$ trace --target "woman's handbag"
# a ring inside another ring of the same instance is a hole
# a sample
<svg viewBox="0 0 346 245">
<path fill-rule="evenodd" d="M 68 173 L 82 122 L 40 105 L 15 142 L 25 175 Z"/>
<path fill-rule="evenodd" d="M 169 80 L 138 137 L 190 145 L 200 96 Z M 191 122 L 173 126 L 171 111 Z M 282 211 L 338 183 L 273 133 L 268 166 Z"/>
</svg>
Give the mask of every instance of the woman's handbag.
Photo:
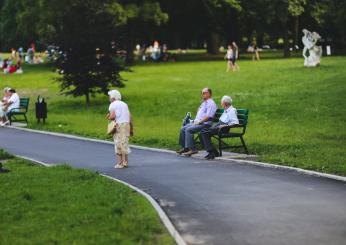
<svg viewBox="0 0 346 245">
<path fill-rule="evenodd" d="M 115 121 L 113 120 L 109 122 L 108 125 L 107 130 L 107 134 L 112 135 L 114 135 L 116 132 L 116 127 L 117 125 Z"/>
</svg>

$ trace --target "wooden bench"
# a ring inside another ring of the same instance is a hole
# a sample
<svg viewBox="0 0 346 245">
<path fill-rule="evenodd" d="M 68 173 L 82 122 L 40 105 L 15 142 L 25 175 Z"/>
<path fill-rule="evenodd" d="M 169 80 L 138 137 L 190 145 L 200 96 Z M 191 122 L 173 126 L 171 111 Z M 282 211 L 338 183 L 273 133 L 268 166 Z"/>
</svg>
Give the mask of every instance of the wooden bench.
<svg viewBox="0 0 346 245">
<path fill-rule="evenodd" d="M 248 150 L 243 137 L 246 131 L 246 126 L 247 128 L 249 110 L 247 109 L 237 109 L 237 116 L 240 124 L 236 125 L 223 127 L 223 128 L 219 130 L 218 134 L 212 136 L 218 141 L 218 147 L 220 156 L 222 156 L 222 150 L 224 149 L 235 148 L 244 148 L 245 154 L 249 154 Z M 224 140 L 228 138 L 240 138 L 241 144 L 242 145 L 230 145 L 225 142 L 226 141 Z M 218 122 L 220 117 L 225 109 L 218 109 L 216 112 L 213 122 Z"/>
<path fill-rule="evenodd" d="M 10 123 L 11 126 L 12 124 L 12 122 L 24 122 L 28 123 L 27 119 L 26 114 L 28 110 L 29 104 L 29 98 L 20 98 L 20 106 L 19 108 L 15 108 L 11 109 L 7 115 L 9 119 Z M 17 116 L 22 116 L 25 118 L 23 119 L 18 119 Z"/>
</svg>

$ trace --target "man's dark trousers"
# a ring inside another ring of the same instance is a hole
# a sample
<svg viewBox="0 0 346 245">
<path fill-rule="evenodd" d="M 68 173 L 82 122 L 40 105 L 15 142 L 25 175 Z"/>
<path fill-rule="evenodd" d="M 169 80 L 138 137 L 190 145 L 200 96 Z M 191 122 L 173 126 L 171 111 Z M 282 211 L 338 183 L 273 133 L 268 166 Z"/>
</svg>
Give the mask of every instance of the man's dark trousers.
<svg viewBox="0 0 346 245">
<path fill-rule="evenodd" d="M 222 125 L 226 125 L 222 122 L 218 122 L 217 124 L 212 126 L 212 127 L 204 129 L 200 132 L 200 136 L 201 142 L 203 145 L 206 151 L 210 152 L 215 151 L 215 147 L 213 145 L 211 141 L 211 137 L 218 134 Z"/>
</svg>

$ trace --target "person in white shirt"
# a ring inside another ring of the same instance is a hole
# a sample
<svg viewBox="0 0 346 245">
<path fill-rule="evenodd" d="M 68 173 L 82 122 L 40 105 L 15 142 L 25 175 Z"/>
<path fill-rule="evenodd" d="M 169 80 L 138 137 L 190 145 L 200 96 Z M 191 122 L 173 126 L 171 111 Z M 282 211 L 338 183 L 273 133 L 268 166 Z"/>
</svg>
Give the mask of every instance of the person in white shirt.
<svg viewBox="0 0 346 245">
<path fill-rule="evenodd" d="M 0 102 L 0 126 L 3 126 L 3 123 L 7 121 L 6 116 L 6 112 L 5 108 L 6 110 L 5 103 L 10 99 L 10 95 L 9 90 L 11 89 L 7 87 L 3 89 L 4 93 L 4 96 Z"/>
<path fill-rule="evenodd" d="M 0 125 L 1 126 L 3 126 L 9 124 L 9 120 L 7 119 L 7 115 L 11 112 L 19 110 L 20 106 L 20 99 L 15 89 L 10 88 L 8 91 L 9 95 L 9 99 L 7 101 L 3 102 L 3 110 L 4 110 L 6 114 L 4 117 L 5 117 L 3 121 Z"/>
<path fill-rule="evenodd" d="M 231 126 L 239 124 L 239 121 L 237 117 L 237 110 L 231 105 L 232 101 L 232 97 L 226 95 L 222 97 L 221 101 L 221 105 L 224 109 L 224 111 L 220 118 L 218 123 L 210 128 L 205 130 L 202 130 L 200 134 L 201 142 L 208 153 L 205 157 L 207 159 L 213 159 L 219 155 L 218 151 L 215 148 L 212 144 L 211 139 L 212 136 L 219 133 L 225 126 Z"/>
<path fill-rule="evenodd" d="M 227 54 L 226 52 L 224 59 L 227 59 L 227 63 L 226 72 L 229 72 L 230 70 L 234 70 L 233 64 L 232 60 L 234 55 L 233 52 L 232 46 L 230 45 L 229 45 L 227 50 Z"/>
<path fill-rule="evenodd" d="M 128 167 L 128 154 L 130 153 L 129 142 L 129 137 L 133 135 L 132 119 L 127 104 L 121 101 L 121 95 L 119 91 L 115 90 L 108 91 L 109 98 L 111 103 L 109 107 L 109 112 L 107 116 L 107 120 L 115 120 L 116 124 L 116 132 L 113 136 L 114 141 L 115 145 L 115 151 L 117 163 L 114 167 L 117 168 L 121 168 Z"/>
</svg>

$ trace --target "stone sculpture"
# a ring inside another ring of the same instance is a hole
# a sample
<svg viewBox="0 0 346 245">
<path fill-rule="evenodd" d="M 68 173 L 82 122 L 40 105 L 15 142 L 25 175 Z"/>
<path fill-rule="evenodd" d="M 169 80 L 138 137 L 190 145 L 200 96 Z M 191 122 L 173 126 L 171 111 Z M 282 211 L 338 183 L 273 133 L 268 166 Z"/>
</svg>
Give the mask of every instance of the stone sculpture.
<svg viewBox="0 0 346 245">
<path fill-rule="evenodd" d="M 302 37 L 302 41 L 304 45 L 303 54 L 304 59 L 305 57 L 304 66 L 307 67 L 315 67 L 320 65 L 321 58 L 322 54 L 322 48 L 321 46 L 317 46 L 316 43 L 322 38 L 319 34 L 315 32 L 311 32 L 305 29 L 303 29 L 304 36 Z"/>
</svg>

